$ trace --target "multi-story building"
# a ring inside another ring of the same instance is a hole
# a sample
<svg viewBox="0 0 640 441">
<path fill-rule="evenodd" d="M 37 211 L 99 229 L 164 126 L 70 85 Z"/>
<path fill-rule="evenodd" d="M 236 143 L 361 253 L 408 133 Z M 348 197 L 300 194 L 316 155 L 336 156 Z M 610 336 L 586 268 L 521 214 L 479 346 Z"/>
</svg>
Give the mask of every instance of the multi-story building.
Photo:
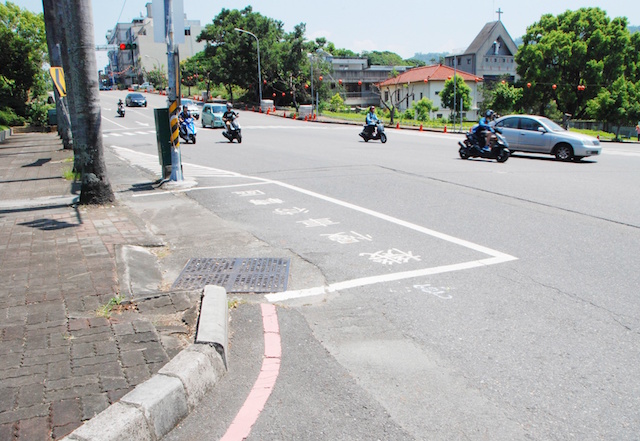
<svg viewBox="0 0 640 441">
<path fill-rule="evenodd" d="M 517 47 L 501 20 L 492 22 L 487 23 L 469 46 L 462 54 L 447 56 L 444 64 L 450 67 L 454 67 L 459 70 L 481 77 L 486 82 L 496 81 L 504 78 L 511 83 L 517 79 L 515 56 L 517 52 Z"/>
<path fill-rule="evenodd" d="M 108 31 L 106 36 L 107 44 L 119 48 L 108 51 L 109 65 L 105 67 L 105 72 L 116 83 L 128 86 L 144 82 L 144 72 L 158 68 L 167 69 L 167 48 L 165 43 L 158 43 L 154 41 L 152 3 L 146 3 L 147 16 L 135 18 L 129 23 L 118 23 L 113 29 Z M 203 31 L 199 20 L 189 20 L 185 19 L 185 42 L 177 45 L 181 60 L 188 58 L 205 49 L 205 43 L 196 41 L 197 36 Z M 120 44 L 131 45 L 123 50 L 119 49 Z"/>
<path fill-rule="evenodd" d="M 332 69 L 331 73 L 329 74 L 332 88 L 337 89 L 340 85 L 344 91 L 344 96 L 345 104 L 349 106 L 355 106 L 366 107 L 370 105 L 378 105 L 380 101 L 380 93 L 374 85 L 386 80 L 391 76 L 393 72 L 402 73 L 412 68 L 409 66 L 385 66 L 375 65 L 369 66 L 367 58 L 352 58 L 334 57 L 329 54 L 324 55 L 325 60 L 331 63 Z"/>
</svg>

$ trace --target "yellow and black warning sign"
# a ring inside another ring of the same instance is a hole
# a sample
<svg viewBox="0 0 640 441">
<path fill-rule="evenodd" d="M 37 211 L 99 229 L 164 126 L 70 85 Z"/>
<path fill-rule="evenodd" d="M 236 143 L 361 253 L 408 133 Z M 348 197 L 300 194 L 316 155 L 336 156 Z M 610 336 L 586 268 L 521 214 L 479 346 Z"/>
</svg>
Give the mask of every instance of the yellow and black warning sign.
<svg viewBox="0 0 640 441">
<path fill-rule="evenodd" d="M 64 76 L 64 72 L 62 67 L 51 67 L 49 71 L 58 92 L 61 97 L 66 97 L 66 84 Z"/>
<path fill-rule="evenodd" d="M 170 124 L 171 140 L 172 146 L 177 149 L 179 146 L 179 129 L 178 106 L 178 100 L 171 102 L 169 109 L 169 116 Z"/>
</svg>

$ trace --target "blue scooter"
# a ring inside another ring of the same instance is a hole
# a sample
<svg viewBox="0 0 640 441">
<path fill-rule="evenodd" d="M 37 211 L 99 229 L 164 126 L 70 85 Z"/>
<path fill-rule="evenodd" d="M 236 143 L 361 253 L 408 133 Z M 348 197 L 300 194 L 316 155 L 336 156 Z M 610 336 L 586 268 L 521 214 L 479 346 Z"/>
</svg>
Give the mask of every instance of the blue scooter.
<svg viewBox="0 0 640 441">
<path fill-rule="evenodd" d="M 179 135 L 186 143 L 190 142 L 194 144 L 196 143 L 196 135 L 197 131 L 195 125 L 193 117 L 189 117 L 184 120 L 180 125 L 179 131 Z"/>
</svg>

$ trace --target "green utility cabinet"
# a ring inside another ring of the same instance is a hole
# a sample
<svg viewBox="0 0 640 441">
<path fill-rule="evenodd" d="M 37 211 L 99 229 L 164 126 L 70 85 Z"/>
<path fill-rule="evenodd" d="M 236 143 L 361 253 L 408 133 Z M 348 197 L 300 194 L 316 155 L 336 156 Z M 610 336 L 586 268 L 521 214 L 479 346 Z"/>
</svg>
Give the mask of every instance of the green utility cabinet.
<svg viewBox="0 0 640 441">
<path fill-rule="evenodd" d="M 172 164 L 171 161 L 171 151 L 172 147 L 169 117 L 169 108 L 156 108 L 154 111 L 156 134 L 159 160 L 162 170 L 162 175 L 163 179 L 169 179 L 171 175 Z"/>
</svg>

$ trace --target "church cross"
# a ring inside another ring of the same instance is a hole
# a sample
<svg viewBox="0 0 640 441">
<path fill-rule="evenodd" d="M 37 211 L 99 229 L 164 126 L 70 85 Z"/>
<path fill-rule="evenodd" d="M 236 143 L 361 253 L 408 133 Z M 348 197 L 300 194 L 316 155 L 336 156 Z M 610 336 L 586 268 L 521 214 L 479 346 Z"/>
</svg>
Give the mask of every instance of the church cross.
<svg viewBox="0 0 640 441">
<path fill-rule="evenodd" d="M 501 14 L 505 13 L 502 11 L 501 10 L 500 6 L 499 9 L 495 12 L 498 13 L 499 19 L 498 17 L 498 21 L 501 21 Z"/>
</svg>

